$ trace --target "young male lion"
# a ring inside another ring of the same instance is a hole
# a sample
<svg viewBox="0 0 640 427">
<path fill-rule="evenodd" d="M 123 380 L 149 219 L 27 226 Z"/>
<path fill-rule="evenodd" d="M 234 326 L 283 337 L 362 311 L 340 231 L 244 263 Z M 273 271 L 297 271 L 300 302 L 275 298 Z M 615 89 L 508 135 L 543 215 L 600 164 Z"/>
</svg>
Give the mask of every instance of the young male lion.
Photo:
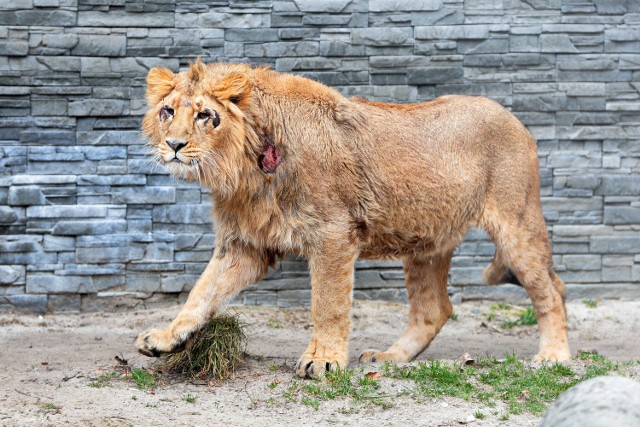
<svg viewBox="0 0 640 427">
<path fill-rule="evenodd" d="M 203 64 L 199 60 L 179 75 L 162 68 L 153 68 L 148 75 L 147 99 L 150 107 L 142 126 L 158 160 L 175 176 L 200 183 L 211 190 L 217 243 L 211 260 L 191 292 L 183 309 L 168 327 L 142 333 L 135 343 L 140 352 L 151 357 L 179 350 L 225 301 L 264 276 L 279 254 L 291 252 L 306 256 L 311 270 L 313 331 L 311 342 L 296 366 L 298 376 L 315 377 L 348 363 L 348 340 L 355 259 L 359 258 L 395 258 L 403 261 L 410 306 L 409 324 L 397 342 L 386 351 L 366 350 L 359 360 L 405 362 L 422 353 L 453 312 L 447 292 L 447 276 L 453 251 L 471 226 L 484 228 L 496 244 L 496 256 L 484 273 L 487 283 L 499 283 L 511 269 L 530 295 L 538 320 L 541 336 L 537 360 L 557 361 L 569 358 L 563 283 L 553 269 L 547 232 L 540 207 L 537 144 L 527 130 L 513 115 L 492 100 L 480 97 L 446 96 L 426 103 L 401 105 L 346 98 L 331 88 L 305 78 L 241 64 Z"/>
</svg>

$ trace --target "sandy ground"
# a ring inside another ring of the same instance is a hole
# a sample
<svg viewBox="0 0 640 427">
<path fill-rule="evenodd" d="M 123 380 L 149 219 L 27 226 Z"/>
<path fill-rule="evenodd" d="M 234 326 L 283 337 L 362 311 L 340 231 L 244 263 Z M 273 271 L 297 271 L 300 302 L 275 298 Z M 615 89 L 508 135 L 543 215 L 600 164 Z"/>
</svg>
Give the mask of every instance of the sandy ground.
<svg viewBox="0 0 640 427">
<path fill-rule="evenodd" d="M 223 426 L 373 425 L 459 426 L 479 409 L 487 415 L 487 419 L 474 421 L 472 425 L 485 426 L 496 425 L 537 426 L 541 418 L 526 414 L 501 421 L 481 404 L 453 398 L 431 399 L 418 403 L 408 397 L 397 398 L 395 407 L 388 409 L 356 405 L 346 399 L 322 402 L 319 409 L 282 400 L 283 387 L 272 389 L 267 386 L 277 378 L 285 385 L 292 381 L 293 365 L 306 346 L 312 329 L 308 308 L 283 309 L 260 307 L 234 308 L 250 323 L 248 351 L 252 356 L 235 378 L 221 385 L 212 387 L 180 377 L 168 380 L 152 392 L 140 390 L 130 381 L 114 381 L 107 387 L 95 388 L 88 385 L 100 374 L 114 369 L 116 355 L 122 356 L 133 367 L 153 366 L 153 361 L 134 352 L 133 340 L 139 332 L 169 322 L 180 307 L 122 313 L 57 314 L 44 316 L 0 314 L 0 420 L 0 425 L 81 425 L 104 426 L 218 425 Z M 514 351 L 522 358 L 531 358 L 537 350 L 537 327 L 521 327 L 505 330 L 495 321 L 487 322 L 490 302 L 470 302 L 455 306 L 458 321 L 451 320 L 420 359 L 457 359 L 464 353 L 501 357 L 506 352 Z M 614 360 L 640 360 L 640 302 L 601 301 L 595 309 L 578 302 L 568 304 L 572 350 L 593 349 Z M 357 356 L 366 348 L 387 348 L 405 326 L 407 307 L 398 303 L 354 302 L 350 352 L 352 365 L 357 367 Z M 182 399 L 189 394 L 197 398 L 194 404 Z M 372 364 L 366 370 L 377 370 Z M 273 372 L 273 364 L 280 366 Z"/>
</svg>

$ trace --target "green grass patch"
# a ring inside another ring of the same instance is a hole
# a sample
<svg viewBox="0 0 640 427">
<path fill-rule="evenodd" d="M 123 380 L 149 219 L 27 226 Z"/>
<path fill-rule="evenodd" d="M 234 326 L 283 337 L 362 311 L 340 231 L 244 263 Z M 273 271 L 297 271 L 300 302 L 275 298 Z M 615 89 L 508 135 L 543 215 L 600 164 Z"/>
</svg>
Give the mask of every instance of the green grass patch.
<svg viewBox="0 0 640 427">
<path fill-rule="evenodd" d="M 590 308 L 596 308 L 598 305 L 599 301 L 596 299 L 597 300 L 592 299 L 588 299 L 582 301 L 584 305 Z"/>
<path fill-rule="evenodd" d="M 184 396 L 183 395 L 182 400 L 186 402 L 186 403 L 195 404 L 197 400 L 197 396 L 191 395 L 192 394 L 188 394 Z"/>
<path fill-rule="evenodd" d="M 320 405 L 319 401 L 313 398 L 305 396 L 304 395 L 301 399 L 301 403 L 305 405 L 310 406 L 314 408 L 314 410 L 318 410 Z"/>
<path fill-rule="evenodd" d="M 121 374 L 114 372 L 107 372 L 109 373 L 104 373 L 99 376 L 95 379 L 89 383 L 89 386 L 95 388 L 101 388 L 106 387 L 111 385 L 111 381 L 115 379 L 119 379 L 121 376 Z"/>
<path fill-rule="evenodd" d="M 246 346 L 246 337 L 245 330 L 247 325 L 240 320 L 238 315 L 218 315 L 210 320 L 190 341 L 189 345 L 185 350 L 169 356 L 160 366 L 166 370 L 187 374 L 194 378 L 211 380 L 212 379 L 221 380 L 229 377 L 235 372 L 242 362 Z"/>
<path fill-rule="evenodd" d="M 445 395 L 459 397 L 469 401 L 476 389 L 469 381 L 469 371 L 475 371 L 474 367 L 469 367 L 463 370 L 450 364 L 438 361 L 430 361 L 428 362 L 420 362 L 416 365 L 400 366 L 389 364 L 383 365 L 383 376 L 398 379 L 407 379 L 413 381 L 416 385 L 416 390 L 419 395 L 427 397 L 437 397 Z"/>
<path fill-rule="evenodd" d="M 363 374 L 362 370 L 352 370 L 347 369 L 327 372 L 324 378 L 316 380 L 304 381 L 295 380 L 281 395 L 289 402 L 300 402 L 318 409 L 321 402 L 340 398 L 347 398 L 357 404 L 369 404 L 386 409 L 395 405 L 385 400 L 388 396 L 379 392 L 379 381 L 369 375 Z"/>
<path fill-rule="evenodd" d="M 159 379 L 157 375 L 151 371 L 145 369 L 139 368 L 135 368 L 131 370 L 131 378 L 135 383 L 138 388 L 143 389 L 150 389 L 154 388 L 158 385 Z"/>
<path fill-rule="evenodd" d="M 272 318 L 267 321 L 266 326 L 270 328 L 276 329 L 280 329 L 283 327 L 280 321 Z"/>
<path fill-rule="evenodd" d="M 44 412 L 53 413 L 57 413 L 59 412 L 61 408 L 53 403 L 49 402 L 41 404 L 41 408 Z"/>
<path fill-rule="evenodd" d="M 532 307 L 528 307 L 520 313 L 518 317 L 518 322 L 522 325 L 528 326 L 537 324 L 537 318 L 535 313 Z"/>
<path fill-rule="evenodd" d="M 484 359 L 479 362 L 485 367 L 478 372 L 478 381 L 491 387 L 491 398 L 505 402 L 511 414 L 518 414 L 524 412 L 535 414 L 541 414 L 546 410 L 547 404 L 555 399 L 563 392 L 580 381 L 579 376 L 569 367 L 559 364 L 544 364 L 537 369 L 531 369 L 513 355 L 509 355 L 503 363 L 493 359 Z"/>
<path fill-rule="evenodd" d="M 516 326 L 531 326 L 537 324 L 537 318 L 535 312 L 532 307 L 528 307 L 516 313 L 510 313 L 508 312 L 504 314 L 518 316 L 514 319 L 508 319 L 502 322 L 501 325 L 503 328 L 508 329 L 512 328 Z M 495 320 L 495 313 L 491 313 L 494 314 L 493 318 L 488 320 Z"/>
<path fill-rule="evenodd" d="M 586 379 L 616 371 L 620 372 L 623 365 L 610 361 L 596 353 L 580 353 L 577 358 L 579 362 L 575 368 L 560 363 L 544 364 L 535 367 L 518 359 L 514 354 L 506 355 L 504 361 L 493 358 L 482 358 L 469 367 L 459 363 L 440 361 L 423 361 L 401 366 L 389 363 L 382 365 L 379 372 L 365 374 L 362 369 L 328 372 L 324 378 L 319 380 L 303 381 L 294 379 L 280 394 L 287 402 L 302 404 L 318 409 L 325 400 L 344 399 L 349 402 L 349 411 L 353 411 L 364 405 L 374 405 L 385 409 L 394 406 L 395 399 L 405 396 L 418 400 L 451 396 L 493 407 L 499 402 L 506 404 L 506 410 L 492 413 L 501 420 L 508 420 L 510 416 L 523 413 L 543 414 L 549 404 L 570 387 Z M 394 382 L 393 392 L 385 391 L 383 384 L 389 384 L 390 380 Z M 486 416 L 479 409 L 473 416 L 481 421 Z M 403 390 L 398 392 L 398 383 Z"/>
</svg>

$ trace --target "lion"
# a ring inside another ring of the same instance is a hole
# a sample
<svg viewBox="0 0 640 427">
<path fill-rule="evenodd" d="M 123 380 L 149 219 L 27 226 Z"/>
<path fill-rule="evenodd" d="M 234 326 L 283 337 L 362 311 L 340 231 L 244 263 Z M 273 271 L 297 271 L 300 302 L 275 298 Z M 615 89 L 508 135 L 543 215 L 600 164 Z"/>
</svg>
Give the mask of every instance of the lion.
<svg viewBox="0 0 640 427">
<path fill-rule="evenodd" d="M 311 309 L 314 328 L 309 345 L 294 369 L 300 377 L 321 377 L 326 371 L 347 367 L 354 266 L 357 259 L 402 259 L 411 314 L 406 328 L 398 340 L 385 351 L 367 350 L 359 357 L 360 362 L 379 361 L 408 362 L 425 350 L 453 312 L 446 285 L 452 254 L 472 226 L 484 228 L 496 246 L 495 257 L 484 273 L 485 282 L 496 285 L 513 273 L 529 294 L 538 320 L 540 340 L 536 361 L 560 361 L 570 358 L 564 300 L 564 284 L 553 269 L 549 237 L 541 211 L 537 148 L 534 138 L 517 118 L 497 103 L 484 97 L 444 96 L 428 102 L 413 104 L 390 104 L 345 97 L 336 90 L 309 79 L 260 67 L 229 63 L 203 64 L 199 59 L 178 75 L 165 68 L 152 68 L 148 74 L 146 96 L 149 107 L 141 126 L 156 158 L 174 176 L 203 185 L 211 191 L 216 240 L 212 258 L 191 291 L 183 308 L 167 327 L 144 332 L 136 339 L 136 347 L 143 355 L 154 356 L 179 351 L 223 304 L 250 284 L 262 278 L 281 254 L 294 253 L 307 258 L 311 276 Z"/>
</svg>

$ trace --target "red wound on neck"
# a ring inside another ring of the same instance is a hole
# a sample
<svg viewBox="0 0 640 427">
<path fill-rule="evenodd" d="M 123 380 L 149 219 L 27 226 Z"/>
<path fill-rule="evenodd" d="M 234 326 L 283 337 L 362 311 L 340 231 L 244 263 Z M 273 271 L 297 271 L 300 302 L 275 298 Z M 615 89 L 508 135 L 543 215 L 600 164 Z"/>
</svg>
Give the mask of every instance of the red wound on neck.
<svg viewBox="0 0 640 427">
<path fill-rule="evenodd" d="M 263 153 L 259 156 L 259 160 L 260 166 L 262 171 L 266 173 L 274 173 L 281 160 L 281 157 L 279 152 L 273 141 L 267 137 L 263 137 Z"/>
</svg>

